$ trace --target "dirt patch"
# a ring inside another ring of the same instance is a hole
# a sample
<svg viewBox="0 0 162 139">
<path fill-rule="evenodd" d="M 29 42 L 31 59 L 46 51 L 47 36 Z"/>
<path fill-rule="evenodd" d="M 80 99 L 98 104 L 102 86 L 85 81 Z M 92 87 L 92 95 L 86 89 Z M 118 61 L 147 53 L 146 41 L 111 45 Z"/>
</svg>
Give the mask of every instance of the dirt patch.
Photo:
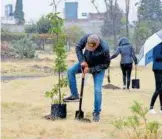
<svg viewBox="0 0 162 139">
<path fill-rule="evenodd" d="M 121 88 L 112 84 L 106 84 L 108 85 L 104 85 L 103 88 L 106 89 L 111 89 L 116 90 L 117 89 L 121 89 Z"/>
</svg>

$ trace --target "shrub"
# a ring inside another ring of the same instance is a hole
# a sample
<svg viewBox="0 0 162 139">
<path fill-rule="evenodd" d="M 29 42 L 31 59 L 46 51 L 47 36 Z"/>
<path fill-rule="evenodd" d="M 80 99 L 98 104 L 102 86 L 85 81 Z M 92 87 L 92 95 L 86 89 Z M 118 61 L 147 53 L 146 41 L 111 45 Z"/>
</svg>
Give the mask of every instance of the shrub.
<svg viewBox="0 0 162 139">
<path fill-rule="evenodd" d="M 34 24 L 30 25 L 26 25 L 25 28 L 25 32 L 28 33 L 37 33 L 37 26 Z"/>
<path fill-rule="evenodd" d="M 18 57 L 22 59 L 23 58 L 33 58 L 35 53 L 35 46 L 36 48 L 35 43 L 34 45 L 31 39 L 32 38 L 26 37 L 25 37 L 21 39 L 17 41 L 17 40 L 12 41 L 12 46 L 13 50 L 17 55 Z"/>
<path fill-rule="evenodd" d="M 161 124 L 156 121 L 154 121 L 148 122 L 147 118 L 146 117 L 147 112 L 148 114 L 148 109 L 143 107 L 142 104 L 139 103 L 135 101 L 132 107 L 131 106 L 131 110 L 133 114 L 134 115 L 125 118 L 121 118 L 114 121 L 113 124 L 116 128 L 125 132 L 128 137 L 128 139 L 160 139 L 160 128 Z"/>
</svg>

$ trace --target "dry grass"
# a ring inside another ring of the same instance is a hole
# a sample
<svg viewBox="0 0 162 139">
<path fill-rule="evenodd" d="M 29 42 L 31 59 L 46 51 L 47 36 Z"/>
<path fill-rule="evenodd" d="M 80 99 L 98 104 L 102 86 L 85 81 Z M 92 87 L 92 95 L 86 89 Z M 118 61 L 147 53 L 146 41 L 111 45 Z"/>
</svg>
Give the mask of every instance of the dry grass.
<svg viewBox="0 0 162 139">
<path fill-rule="evenodd" d="M 141 80 L 141 90 L 122 91 L 124 90 L 111 90 L 103 89 L 103 101 L 102 106 L 101 121 L 98 123 L 81 123 L 74 120 L 75 111 L 79 108 L 77 103 L 68 103 L 67 105 L 68 115 L 66 120 L 48 121 L 42 118 L 44 115 L 49 114 L 50 110 L 50 100 L 44 97 L 44 92 L 52 88 L 53 84 L 57 81 L 57 77 L 53 76 L 43 78 L 28 80 L 15 80 L 1 83 L 2 87 L 1 89 L 2 93 L 2 139 L 86 139 L 125 139 L 124 133 L 120 133 L 116 130 L 114 128 L 111 123 L 116 117 L 121 117 L 131 115 L 129 107 L 133 104 L 134 99 L 135 100 L 142 102 L 145 106 L 149 106 L 150 101 L 152 93 L 154 90 L 154 79 L 152 71 L 150 66 L 145 68 L 140 68 L 138 75 Z M 93 91 L 93 83 L 92 76 L 88 75 L 86 79 L 85 91 L 84 92 L 83 109 L 87 116 L 91 118 L 91 114 L 93 110 L 93 102 L 94 98 Z M 120 69 L 118 65 L 118 60 L 114 60 L 112 63 L 111 78 L 111 83 L 117 86 L 122 87 L 121 81 L 122 81 Z M 149 115 L 146 117 L 150 120 L 156 120 L 161 122 L 162 115 L 157 114 L 155 115 Z M 25 64 L 29 65 L 33 63 L 33 61 L 23 62 L 17 61 L 23 68 Z M 11 65 L 6 63 L 2 63 L 2 68 L 10 68 Z M 79 75 L 77 76 L 78 82 L 78 89 L 80 85 L 81 76 Z M 155 107 L 159 111 L 159 100 L 157 100 Z M 49 63 L 40 62 L 39 64 L 46 65 L 46 67 Z M 105 74 L 104 86 L 107 83 L 107 79 Z M 65 92 L 69 95 L 69 89 L 64 89 Z M 19 66 L 19 65 L 15 64 L 12 62 L 13 66 Z M 71 55 L 68 59 L 73 59 Z M 73 62 L 70 62 L 69 65 L 73 64 Z M 131 76 L 134 77 L 134 72 Z M 34 64 L 38 64 L 36 61 Z"/>
</svg>

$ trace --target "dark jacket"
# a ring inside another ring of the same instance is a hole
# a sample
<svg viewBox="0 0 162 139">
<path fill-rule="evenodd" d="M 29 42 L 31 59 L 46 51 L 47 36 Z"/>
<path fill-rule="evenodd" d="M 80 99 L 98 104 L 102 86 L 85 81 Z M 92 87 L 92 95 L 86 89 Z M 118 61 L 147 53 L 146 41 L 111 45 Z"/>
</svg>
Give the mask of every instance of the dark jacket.
<svg viewBox="0 0 162 139">
<path fill-rule="evenodd" d="M 161 71 L 162 73 L 162 43 L 158 45 L 153 49 L 153 70 L 155 71 L 159 71 L 160 72 Z"/>
<path fill-rule="evenodd" d="M 109 50 L 108 44 L 104 40 L 100 39 L 100 43 L 96 50 L 92 52 L 93 51 L 89 51 L 85 49 L 84 53 L 83 54 L 83 49 L 85 48 L 87 41 L 88 38 L 90 34 L 88 35 L 86 35 L 77 43 L 76 48 L 76 52 L 78 59 L 80 63 L 84 61 L 87 62 L 90 70 L 90 74 L 91 73 L 93 74 L 101 72 L 103 70 L 108 68 L 110 63 L 110 59 Z"/>
<path fill-rule="evenodd" d="M 137 59 L 135 55 L 134 50 L 129 41 L 127 38 L 121 38 L 119 42 L 119 44 L 117 50 L 115 54 L 111 56 L 111 60 L 112 59 L 116 57 L 120 54 L 121 54 L 121 62 L 119 63 L 124 64 L 129 64 L 133 63 L 133 59 L 136 65 L 137 63 Z"/>
</svg>

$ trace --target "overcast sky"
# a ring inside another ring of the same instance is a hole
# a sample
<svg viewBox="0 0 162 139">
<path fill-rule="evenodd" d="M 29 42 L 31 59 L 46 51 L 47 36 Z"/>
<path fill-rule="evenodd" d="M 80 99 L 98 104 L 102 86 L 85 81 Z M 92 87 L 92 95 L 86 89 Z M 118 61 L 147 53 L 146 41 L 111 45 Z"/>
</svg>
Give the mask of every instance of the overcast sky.
<svg viewBox="0 0 162 139">
<path fill-rule="evenodd" d="M 25 20 L 28 21 L 32 21 L 30 20 L 36 21 L 43 15 L 45 15 L 50 12 L 52 12 L 52 8 L 53 7 L 49 6 L 52 0 L 23 0 L 23 4 L 24 8 L 23 8 L 25 15 Z M 81 13 L 96 12 L 96 11 L 92 4 L 91 5 L 91 0 L 61 0 L 63 1 L 59 4 L 58 11 L 62 13 L 63 16 L 64 8 L 64 3 L 65 1 L 69 2 L 74 1 L 78 1 L 79 5 L 78 10 L 78 16 L 79 18 L 83 18 L 81 15 Z M 129 19 L 131 21 L 133 21 L 137 19 L 137 8 L 135 5 L 135 3 L 139 0 L 131 0 L 131 2 L 130 7 L 131 5 Z M 4 5 L 9 4 L 13 4 L 15 8 L 15 6 L 16 0 L 1 0 L 1 18 L 4 14 Z M 99 10 L 102 12 L 106 11 L 105 10 L 104 0 L 96 0 L 97 2 L 98 7 L 99 5 Z M 125 0 L 118 0 L 119 5 L 124 11 L 125 9 Z"/>
</svg>

